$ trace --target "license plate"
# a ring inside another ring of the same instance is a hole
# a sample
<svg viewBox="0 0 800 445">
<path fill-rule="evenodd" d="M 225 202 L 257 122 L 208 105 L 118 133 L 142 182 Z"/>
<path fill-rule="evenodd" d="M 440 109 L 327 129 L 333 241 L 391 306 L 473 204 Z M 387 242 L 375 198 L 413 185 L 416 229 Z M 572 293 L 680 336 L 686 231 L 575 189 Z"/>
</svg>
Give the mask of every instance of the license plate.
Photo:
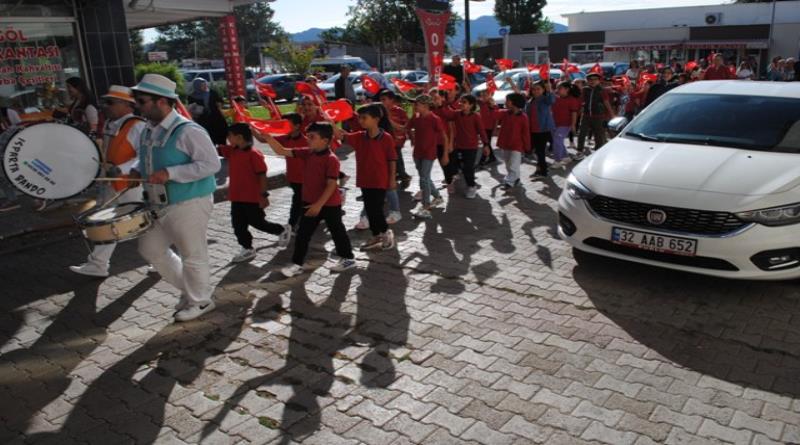
<svg viewBox="0 0 800 445">
<path fill-rule="evenodd" d="M 647 250 L 664 253 L 687 256 L 695 256 L 697 247 L 697 240 L 693 239 L 667 236 L 652 233 L 621 228 L 613 226 L 612 230 L 611 241 L 617 244 Z"/>
</svg>

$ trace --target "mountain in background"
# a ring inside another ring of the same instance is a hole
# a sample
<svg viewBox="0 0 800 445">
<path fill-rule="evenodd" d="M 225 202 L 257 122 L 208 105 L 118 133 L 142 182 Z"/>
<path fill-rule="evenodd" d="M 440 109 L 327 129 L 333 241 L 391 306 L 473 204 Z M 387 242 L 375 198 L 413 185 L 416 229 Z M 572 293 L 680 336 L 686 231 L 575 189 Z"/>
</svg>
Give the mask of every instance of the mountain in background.
<svg viewBox="0 0 800 445">
<path fill-rule="evenodd" d="M 472 44 L 476 43 L 482 38 L 492 38 L 499 37 L 499 29 L 501 28 L 495 17 L 487 15 L 479 17 L 470 21 L 471 30 L 470 31 Z M 292 40 L 299 43 L 306 42 L 311 42 L 319 40 L 319 34 L 326 30 L 319 28 L 312 28 L 298 33 L 291 34 Z M 463 43 L 465 38 L 464 21 L 458 23 L 455 36 L 448 39 L 450 46 L 454 51 L 463 52 Z M 554 23 L 555 32 L 566 32 L 568 27 L 562 24 Z"/>
</svg>

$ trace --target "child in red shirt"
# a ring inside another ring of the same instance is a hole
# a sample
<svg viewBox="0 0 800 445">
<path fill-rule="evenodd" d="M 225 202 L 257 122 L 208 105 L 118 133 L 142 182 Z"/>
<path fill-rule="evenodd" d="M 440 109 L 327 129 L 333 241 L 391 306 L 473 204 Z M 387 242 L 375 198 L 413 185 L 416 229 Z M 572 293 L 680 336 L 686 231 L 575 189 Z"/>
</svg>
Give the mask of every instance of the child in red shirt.
<svg viewBox="0 0 800 445">
<path fill-rule="evenodd" d="M 302 187 L 304 171 L 304 162 L 302 158 L 298 157 L 286 157 L 286 176 L 290 186 L 293 191 L 293 195 L 289 219 L 289 224 L 295 229 L 303 213 L 302 200 Z M 276 140 L 283 146 L 287 148 L 305 148 L 309 146 L 303 131 L 303 121 L 301 116 L 296 113 L 288 113 L 282 117 L 290 122 L 292 130 L 288 135 L 277 136 Z"/>
<path fill-rule="evenodd" d="M 553 154 L 555 162 L 552 167 L 557 168 L 561 168 L 570 161 L 567 150 L 565 145 L 565 141 L 570 131 L 576 132 L 577 118 L 580 111 L 581 103 L 580 98 L 580 91 L 568 81 L 560 82 L 557 88 L 557 97 L 552 107 L 552 112 L 556 129 L 552 130 L 553 150 Z"/>
<path fill-rule="evenodd" d="M 497 163 L 496 157 L 491 145 L 492 136 L 497 125 L 497 112 L 498 108 L 488 90 L 481 90 L 478 100 L 480 114 L 484 130 L 486 132 L 487 140 L 489 143 L 489 152 L 488 156 L 482 154 L 479 166 L 485 166 Z"/>
<path fill-rule="evenodd" d="M 459 99 L 460 111 L 453 116 L 454 129 L 453 152 L 455 156 L 450 160 L 454 163 L 453 170 L 461 170 L 467 185 L 466 198 L 473 199 L 477 196 L 475 177 L 475 168 L 477 161 L 479 139 L 483 144 L 483 152 L 488 156 L 489 146 L 481 117 L 477 110 L 477 99 L 472 94 L 465 94 Z"/>
<path fill-rule="evenodd" d="M 433 106 L 431 110 L 434 113 L 445 123 L 447 140 L 450 142 L 446 149 L 443 139 L 437 142 L 437 158 L 444 174 L 444 179 L 443 183 L 447 186 L 449 191 L 452 191 L 452 181 L 456 172 L 453 171 L 450 159 L 453 149 L 452 140 L 453 142 L 454 128 L 453 119 L 456 113 L 446 102 L 447 92 L 433 89 L 430 94 L 433 100 Z"/>
<path fill-rule="evenodd" d="M 308 148 L 287 149 L 271 136 L 266 134 L 265 140 L 277 154 L 288 157 L 296 157 L 304 159 L 304 171 L 302 196 L 305 212 L 300 220 L 293 258 L 293 265 L 283 268 L 281 272 L 284 276 L 291 277 L 303 273 L 303 267 L 310 241 L 319 223 L 324 220 L 334 242 L 337 254 L 341 258 L 338 263 L 330 268 L 333 272 L 340 272 L 356 267 L 356 264 L 347 232 L 342 221 L 342 198 L 338 188 L 338 179 L 340 171 L 340 162 L 330 149 L 334 131 L 331 123 L 313 123 L 306 129 Z"/>
<path fill-rule="evenodd" d="M 501 187 L 506 191 L 520 183 L 520 166 L 523 153 L 531 152 L 531 143 L 528 117 L 523 111 L 526 101 L 525 96 L 519 93 L 511 93 L 506 96 L 506 109 L 500 115 L 497 145 L 501 152 L 507 171 Z"/>
<path fill-rule="evenodd" d="M 267 221 L 263 209 L 269 205 L 267 187 L 267 168 L 263 153 L 253 148 L 253 135 L 247 123 L 237 123 L 230 126 L 228 130 L 228 139 L 231 145 L 218 146 L 219 153 L 228 160 L 230 181 L 229 186 L 229 199 L 231 203 L 231 218 L 235 236 L 242 249 L 231 261 L 236 262 L 243 262 L 255 258 L 256 252 L 252 245 L 253 238 L 248 229 L 251 226 L 264 232 L 279 236 L 279 247 L 286 247 L 291 239 L 292 227 L 288 224 L 283 226 Z"/>
<path fill-rule="evenodd" d="M 438 140 L 446 141 L 445 146 L 449 145 L 443 121 L 431 111 L 432 99 L 429 95 L 421 95 L 416 98 L 415 110 L 417 114 L 410 121 L 407 128 L 412 140 L 414 149 L 413 154 L 414 161 L 419 174 L 419 179 L 421 192 L 421 206 L 419 210 L 414 212 L 414 216 L 428 219 L 432 217 L 430 210 L 443 202 L 441 195 L 431 180 L 431 171 L 437 156 L 437 150 Z M 434 199 L 430 200 L 432 194 Z"/>
<path fill-rule="evenodd" d="M 380 101 L 388 112 L 389 120 L 393 129 L 392 134 L 394 138 L 397 155 L 396 167 L 397 171 L 396 175 L 403 188 L 407 188 L 410 182 L 411 177 L 406 171 L 402 153 L 402 148 L 406 140 L 406 126 L 409 119 L 405 110 L 399 106 L 399 97 L 389 90 L 382 90 L 378 96 Z M 386 220 L 389 225 L 394 224 L 402 219 L 402 215 L 400 209 L 399 197 L 396 189 L 392 190 L 388 190 L 386 197 L 389 209 L 389 213 Z"/>
</svg>

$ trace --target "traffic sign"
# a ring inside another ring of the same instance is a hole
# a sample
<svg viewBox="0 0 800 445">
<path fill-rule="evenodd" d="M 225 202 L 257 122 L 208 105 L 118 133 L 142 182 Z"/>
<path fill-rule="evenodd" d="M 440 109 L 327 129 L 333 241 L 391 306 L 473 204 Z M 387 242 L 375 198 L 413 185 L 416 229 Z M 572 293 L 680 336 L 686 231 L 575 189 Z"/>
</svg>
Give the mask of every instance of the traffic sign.
<svg viewBox="0 0 800 445">
<path fill-rule="evenodd" d="M 505 37 L 508 33 L 508 28 L 500 28 L 498 32 L 501 37 Z"/>
</svg>

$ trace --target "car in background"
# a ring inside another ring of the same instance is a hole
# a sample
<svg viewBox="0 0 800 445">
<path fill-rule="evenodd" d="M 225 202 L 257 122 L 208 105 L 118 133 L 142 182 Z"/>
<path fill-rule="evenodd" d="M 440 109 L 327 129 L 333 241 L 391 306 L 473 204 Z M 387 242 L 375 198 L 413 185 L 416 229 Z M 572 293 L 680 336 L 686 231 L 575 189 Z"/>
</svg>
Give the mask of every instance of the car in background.
<svg viewBox="0 0 800 445">
<path fill-rule="evenodd" d="M 596 65 L 599 64 L 603 71 L 605 80 L 610 80 L 614 77 L 624 75 L 629 68 L 629 63 L 625 62 L 601 62 L 597 63 L 589 63 L 580 65 L 579 67 L 582 72 L 587 73 Z"/>
<path fill-rule="evenodd" d="M 294 73 L 287 73 L 283 74 L 274 74 L 261 77 L 256 81 L 260 84 L 269 85 L 276 91 L 277 98 L 273 100 L 285 100 L 291 102 L 294 98 L 296 94 L 295 86 L 296 82 L 304 80 L 304 76 Z"/>
<path fill-rule="evenodd" d="M 209 83 L 209 87 L 216 89 L 222 92 L 223 96 L 227 96 L 227 83 L 225 75 L 225 71 L 222 67 L 217 69 L 189 69 L 181 70 L 184 77 L 184 89 L 186 94 L 191 94 L 193 89 L 192 82 L 197 78 L 203 78 Z M 254 70 L 246 67 L 245 72 L 245 88 L 248 99 L 255 100 L 256 96 L 255 86 L 253 84 L 253 80 L 256 76 Z"/>
<path fill-rule="evenodd" d="M 513 83 L 517 85 L 521 90 L 525 84 L 526 78 L 531 82 L 535 82 L 540 80 L 540 75 L 538 69 L 528 73 L 527 68 L 513 74 L 510 78 Z M 507 94 L 514 92 L 512 86 L 507 82 L 503 81 L 502 83 L 496 82 L 498 88 L 493 97 L 496 104 L 500 107 L 504 107 Z M 555 83 L 560 82 L 563 76 L 563 72 L 559 69 L 550 69 L 549 73 L 550 77 Z M 585 79 L 585 74 L 582 72 L 569 73 L 571 82 L 580 79 Z"/>
<path fill-rule="evenodd" d="M 417 70 L 401 70 L 399 71 L 392 71 L 383 73 L 385 78 L 390 81 L 396 78 L 410 82 L 415 83 L 420 80 L 424 78 L 428 75 L 427 71 Z"/>
<path fill-rule="evenodd" d="M 800 83 L 705 81 L 686 84 L 668 92 L 652 103 L 628 124 L 625 117 L 611 119 L 608 129 L 618 134 L 599 150 L 575 166 L 568 178 L 558 204 L 559 236 L 579 251 L 676 270 L 728 278 L 769 280 L 794 279 L 800 277 L 800 164 Z M 612 268 L 623 272 L 625 266 Z"/>
<path fill-rule="evenodd" d="M 363 75 L 367 75 L 376 81 L 380 85 L 382 89 L 388 89 L 396 92 L 396 87 L 384 77 L 384 75 L 378 72 L 370 71 L 355 71 L 350 73 L 348 77 L 352 83 L 357 100 L 361 101 L 368 97 L 363 87 L 361 80 Z M 330 77 L 324 82 L 318 85 L 325 93 L 326 99 L 331 100 L 335 99 L 335 82 L 340 78 L 341 74 L 337 74 Z"/>
<path fill-rule="evenodd" d="M 311 72 L 319 72 L 329 76 L 340 73 L 342 65 L 348 65 L 352 71 L 368 71 L 372 69 L 369 64 L 367 64 L 365 60 L 359 57 L 343 56 L 343 57 L 319 59 L 315 59 L 310 63 L 309 70 Z"/>
<path fill-rule="evenodd" d="M 528 72 L 527 68 L 516 68 L 508 70 L 502 71 L 494 75 L 494 80 L 498 88 L 498 89 L 502 88 L 502 84 L 505 83 L 505 79 L 513 77 L 513 76 Z M 477 96 L 482 91 L 487 89 L 487 85 L 485 81 L 472 88 L 472 94 Z"/>
</svg>

